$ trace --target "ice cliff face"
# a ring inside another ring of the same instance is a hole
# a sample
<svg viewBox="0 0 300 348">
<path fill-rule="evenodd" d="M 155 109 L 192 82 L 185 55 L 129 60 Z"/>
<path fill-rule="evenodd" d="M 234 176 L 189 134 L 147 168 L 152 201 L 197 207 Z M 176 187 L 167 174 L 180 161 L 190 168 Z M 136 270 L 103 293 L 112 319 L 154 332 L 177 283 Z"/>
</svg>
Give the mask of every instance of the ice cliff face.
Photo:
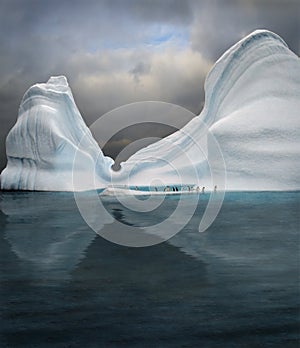
<svg viewBox="0 0 300 348">
<path fill-rule="evenodd" d="M 103 187 L 105 180 L 105 168 L 109 168 L 112 160 L 103 156 L 101 151 L 82 118 L 75 104 L 72 93 L 64 76 L 50 78 L 48 82 L 34 85 L 26 92 L 22 100 L 17 121 L 7 136 L 6 148 L 8 163 L 1 175 L 1 188 L 6 189 L 25 190 L 68 191 L 73 190 L 72 181 L 72 173 L 74 156 L 80 143 L 80 165 L 77 169 L 82 172 L 82 177 L 89 174 L 94 165 L 101 167 L 100 176 L 97 176 L 98 185 Z M 77 189 L 89 189 L 85 186 L 83 178 L 82 186 Z"/>
<path fill-rule="evenodd" d="M 147 184 L 151 178 L 162 178 L 164 182 L 176 182 L 179 170 L 180 179 L 186 183 L 197 183 L 198 177 L 201 184 L 207 186 L 205 180 L 209 181 L 208 167 L 212 162 L 218 171 L 219 162 L 214 161 L 214 147 L 211 135 L 207 137 L 205 128 L 208 128 L 219 143 L 226 165 L 227 189 L 250 190 L 285 190 L 300 189 L 300 114 L 300 59 L 286 45 L 280 37 L 268 31 L 261 30 L 254 32 L 229 49 L 216 63 L 206 79 L 205 88 L 206 97 L 204 110 L 182 129 L 168 137 L 137 152 L 124 163 L 120 172 L 113 174 L 115 181 L 133 184 Z M 81 140 L 79 165 L 75 169 L 82 173 L 82 185 L 76 185 L 75 190 L 90 189 L 85 182 L 84 177 L 96 173 L 95 183 L 99 187 L 105 187 L 109 181 L 113 160 L 104 156 L 85 124 L 75 104 L 70 90 L 64 77 L 50 78 L 47 84 L 36 84 L 26 92 L 22 101 L 17 122 L 8 135 L 6 144 L 8 163 L 1 175 L 1 188 L 6 189 L 51 190 L 73 190 L 72 181 L 72 166 L 75 153 Z"/>
</svg>

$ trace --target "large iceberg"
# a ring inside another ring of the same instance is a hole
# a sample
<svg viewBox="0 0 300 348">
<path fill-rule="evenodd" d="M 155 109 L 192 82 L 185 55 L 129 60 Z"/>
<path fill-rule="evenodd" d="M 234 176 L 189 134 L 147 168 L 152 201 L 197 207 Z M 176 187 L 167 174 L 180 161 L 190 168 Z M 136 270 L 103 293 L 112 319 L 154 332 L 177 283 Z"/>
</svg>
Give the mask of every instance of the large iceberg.
<svg viewBox="0 0 300 348">
<path fill-rule="evenodd" d="M 291 190 L 300 188 L 300 114 L 300 58 L 292 52 L 278 35 L 265 30 L 257 30 L 233 46 L 215 63 L 205 82 L 205 105 L 203 111 L 183 128 L 169 136 L 140 150 L 123 163 L 120 172 L 112 172 L 113 159 L 105 157 L 83 120 L 75 104 L 70 90 L 64 77 L 53 77 L 45 84 L 36 84 L 26 92 L 22 101 L 17 121 L 7 138 L 6 146 L 8 163 L 1 175 L 1 189 L 38 190 L 91 190 L 91 176 L 94 187 L 103 188 L 110 184 L 112 178 L 115 183 L 128 183 L 132 185 L 148 185 L 154 177 L 164 183 L 172 183 L 179 181 L 184 184 L 202 184 L 208 187 L 218 183 L 211 180 L 210 167 L 214 167 L 215 172 L 222 172 L 224 163 L 215 159 L 216 138 L 224 158 L 227 179 L 226 188 L 230 190 Z M 72 181 L 75 170 L 75 177 L 80 178 L 74 187 Z M 76 165 L 73 168 L 74 156 Z"/>
</svg>

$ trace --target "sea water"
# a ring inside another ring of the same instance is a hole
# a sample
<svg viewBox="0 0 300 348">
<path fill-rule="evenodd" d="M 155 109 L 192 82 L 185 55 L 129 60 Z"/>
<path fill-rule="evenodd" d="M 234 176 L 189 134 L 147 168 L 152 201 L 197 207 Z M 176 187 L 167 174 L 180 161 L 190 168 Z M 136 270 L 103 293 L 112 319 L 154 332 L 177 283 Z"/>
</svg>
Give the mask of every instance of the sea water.
<svg viewBox="0 0 300 348">
<path fill-rule="evenodd" d="M 69 193 L 15 192 L 1 192 L 0 228 L 0 347 L 238 347 L 297 347 L 299 343 L 299 318 L 300 314 L 299 277 L 300 264 L 299 249 L 299 192 L 249 192 L 227 193 L 220 213 L 210 228 L 204 233 L 198 233 L 199 222 L 210 195 L 184 195 L 187 208 L 193 199 L 198 199 L 196 211 L 186 226 L 175 236 L 166 242 L 148 248 L 130 248 L 110 243 L 90 229 L 79 214 L 73 195 Z M 132 213 L 113 197 L 103 197 L 103 204 L 112 217 L 129 226 L 141 226 L 154 224 L 168 217 L 177 205 L 180 196 L 166 196 L 159 214 Z"/>
</svg>

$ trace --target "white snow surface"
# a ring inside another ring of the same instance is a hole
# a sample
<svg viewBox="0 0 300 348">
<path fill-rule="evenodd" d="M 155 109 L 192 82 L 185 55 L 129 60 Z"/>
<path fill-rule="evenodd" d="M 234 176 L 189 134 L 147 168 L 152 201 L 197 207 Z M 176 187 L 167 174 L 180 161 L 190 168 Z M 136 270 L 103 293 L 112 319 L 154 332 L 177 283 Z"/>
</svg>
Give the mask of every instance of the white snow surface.
<svg viewBox="0 0 300 348">
<path fill-rule="evenodd" d="M 181 183 L 190 183 L 202 185 L 211 188 L 219 182 L 212 182 L 209 170 L 211 165 L 218 171 L 222 172 L 222 163 L 215 160 L 215 148 L 212 136 L 206 133 L 207 128 L 218 142 L 226 164 L 226 190 L 294 190 L 300 188 L 300 63 L 298 56 L 293 53 L 279 36 L 266 30 L 257 30 L 240 41 L 226 52 L 215 64 L 208 75 L 205 84 L 205 106 L 201 113 L 180 130 L 165 138 L 138 151 L 122 164 L 122 169 L 118 172 L 111 171 L 112 159 L 104 156 L 78 111 L 65 77 L 51 77 L 47 83 L 34 85 L 25 94 L 21 103 L 17 122 L 8 135 L 6 145 L 8 163 L 1 175 L 1 189 L 29 190 L 77 191 L 108 187 L 113 177 L 113 183 L 135 185 L 148 185 L 157 180 L 164 184 Z M 73 187 L 72 177 L 73 169 L 79 179 Z M 74 155 L 79 148 L 79 155 L 73 168 Z M 95 174 L 92 184 L 90 179 Z"/>
</svg>

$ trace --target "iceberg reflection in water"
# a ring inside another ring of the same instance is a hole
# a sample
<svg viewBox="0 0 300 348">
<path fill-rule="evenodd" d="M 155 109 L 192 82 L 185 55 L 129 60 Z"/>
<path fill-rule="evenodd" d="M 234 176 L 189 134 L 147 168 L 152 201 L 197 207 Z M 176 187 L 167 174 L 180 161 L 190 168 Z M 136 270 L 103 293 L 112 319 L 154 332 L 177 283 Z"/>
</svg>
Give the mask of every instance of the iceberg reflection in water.
<svg viewBox="0 0 300 348">
<path fill-rule="evenodd" d="M 5 218 L 4 237 L 10 244 L 12 250 L 30 271 L 31 276 L 47 280 L 55 279 L 66 280 L 71 272 L 83 256 L 85 250 L 94 239 L 96 237 L 94 233 L 87 228 L 78 211 L 72 195 L 63 193 L 43 193 L 22 192 L 18 193 L 3 193 L 1 201 L 1 210 Z"/>
<path fill-rule="evenodd" d="M 299 224 L 299 210 L 300 192 L 251 192 L 227 193 L 221 211 L 216 220 L 205 233 L 198 233 L 199 220 L 208 200 L 208 195 L 200 195 L 195 213 L 182 231 L 165 243 L 147 248 L 130 248 L 110 243 L 89 229 L 80 216 L 72 194 L 62 193 L 31 193 L 1 192 L 0 237 L 0 300 L 1 314 L 0 323 L 1 343 L 7 347 L 28 346 L 48 347 L 50 343 L 54 347 L 85 346 L 87 341 L 92 346 L 179 346 L 230 347 L 234 346 L 295 347 L 299 341 Z M 156 213 L 137 213 L 127 208 L 112 197 L 103 198 L 103 204 L 111 216 L 110 221 L 101 221 L 107 234 L 114 229 L 114 219 L 122 222 L 124 227 L 134 225 L 141 230 L 145 226 L 157 223 L 166 218 L 178 203 L 178 196 L 173 195 L 166 198 Z M 189 195 L 185 201 L 187 211 L 196 195 Z M 94 209 L 94 219 L 102 220 Z"/>
</svg>

